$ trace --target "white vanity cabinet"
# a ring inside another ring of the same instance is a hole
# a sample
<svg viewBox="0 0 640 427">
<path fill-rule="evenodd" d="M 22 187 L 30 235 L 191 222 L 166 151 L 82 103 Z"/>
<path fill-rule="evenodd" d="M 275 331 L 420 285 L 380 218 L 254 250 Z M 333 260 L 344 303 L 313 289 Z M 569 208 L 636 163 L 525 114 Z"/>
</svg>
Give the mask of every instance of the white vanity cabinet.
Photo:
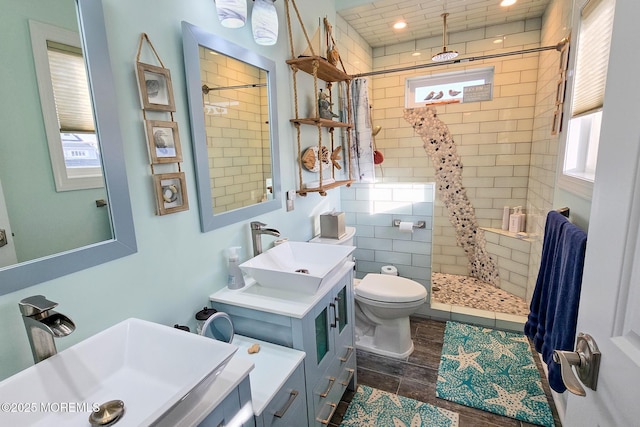
<svg viewBox="0 0 640 427">
<path fill-rule="evenodd" d="M 241 291 L 220 290 L 211 296 L 211 304 L 216 310 L 226 312 L 232 319 L 236 333 L 280 345 L 304 351 L 304 374 L 308 424 L 303 425 L 316 426 L 327 425 L 346 389 L 354 390 L 356 383 L 356 359 L 354 345 L 354 330 L 353 262 L 346 262 L 331 278 L 327 278 L 316 294 L 310 295 L 265 288 L 254 284 Z M 298 427 L 303 424 L 299 420 L 291 424 L 281 424 Z"/>
</svg>

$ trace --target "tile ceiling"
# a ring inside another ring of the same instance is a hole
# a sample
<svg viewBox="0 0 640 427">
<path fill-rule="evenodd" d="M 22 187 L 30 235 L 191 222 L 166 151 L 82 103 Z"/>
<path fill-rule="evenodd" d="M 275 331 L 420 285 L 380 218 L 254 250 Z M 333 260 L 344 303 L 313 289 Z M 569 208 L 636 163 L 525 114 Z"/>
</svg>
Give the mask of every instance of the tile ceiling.
<svg viewBox="0 0 640 427">
<path fill-rule="evenodd" d="M 368 43 L 372 47 L 378 47 L 435 36 L 442 37 L 443 21 L 441 14 L 445 11 L 449 13 L 447 20 L 448 33 L 457 32 L 542 16 L 551 0 L 518 0 L 515 5 L 504 8 L 499 5 L 500 0 L 379 0 L 353 7 L 343 6 L 338 10 L 339 15 L 347 21 Z M 400 20 L 404 20 L 409 25 L 403 30 L 394 30 L 391 25 Z"/>
</svg>

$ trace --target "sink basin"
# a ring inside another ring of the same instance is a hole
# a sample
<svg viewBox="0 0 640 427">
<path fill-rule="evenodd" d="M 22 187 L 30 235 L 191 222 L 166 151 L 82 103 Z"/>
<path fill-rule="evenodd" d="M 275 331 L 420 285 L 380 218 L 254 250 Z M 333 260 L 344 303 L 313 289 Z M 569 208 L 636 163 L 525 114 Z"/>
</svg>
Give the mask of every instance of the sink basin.
<svg viewBox="0 0 640 427">
<path fill-rule="evenodd" d="M 285 242 L 241 264 L 240 268 L 246 273 L 255 279 L 258 284 L 265 287 L 274 288 L 308 294 L 315 294 L 325 278 L 330 276 L 346 262 L 348 256 L 356 249 L 352 246 L 299 242 Z"/>
<path fill-rule="evenodd" d="M 72 426 L 89 426 L 89 415 L 99 405 L 112 400 L 123 400 L 126 412 L 117 423 L 116 427 L 150 425 L 160 422 L 164 415 L 180 408 L 180 404 L 193 391 L 212 382 L 229 361 L 237 349 L 235 346 L 166 326 L 138 319 L 132 318 L 115 325 L 5 380 L 0 383 L 0 402 L 8 402 L 17 412 L 3 411 L 0 415 L 1 425 Z"/>
</svg>

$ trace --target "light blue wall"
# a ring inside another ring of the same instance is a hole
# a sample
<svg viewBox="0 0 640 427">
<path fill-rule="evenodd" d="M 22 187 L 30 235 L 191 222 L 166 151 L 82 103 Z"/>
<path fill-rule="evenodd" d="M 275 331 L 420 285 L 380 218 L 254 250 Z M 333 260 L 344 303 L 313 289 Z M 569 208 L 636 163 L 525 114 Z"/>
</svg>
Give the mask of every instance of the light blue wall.
<svg viewBox="0 0 640 427">
<path fill-rule="evenodd" d="M 295 189 L 297 176 L 295 135 L 288 119 L 293 113 L 291 74 L 285 62 L 291 56 L 287 36 L 284 1 L 275 2 L 280 21 L 280 32 L 278 46 L 260 48 L 252 41 L 250 26 L 234 30 L 222 28 L 217 21 L 214 0 L 156 0 L 152 2 L 137 0 L 103 0 L 109 47 L 116 88 L 132 205 L 139 251 L 134 255 L 0 297 L 0 379 L 11 375 L 33 363 L 17 303 L 26 296 L 41 294 L 59 303 L 59 310 L 73 318 L 78 328 L 69 337 L 58 340 L 58 349 L 64 349 L 128 317 L 136 317 L 169 325 L 180 323 L 194 327 L 193 314 L 207 304 L 209 295 L 226 284 L 226 265 L 222 251 L 229 246 L 243 246 L 242 260 L 247 259 L 250 240 L 248 221 L 205 234 L 200 232 L 195 196 L 196 192 L 184 74 L 180 27 L 182 19 L 271 58 L 277 63 L 279 127 L 283 190 Z M 186 174 L 191 207 L 189 211 L 160 217 L 155 215 L 155 202 L 134 69 L 138 41 L 142 31 L 148 34 L 165 65 L 171 71 L 177 110 L 174 118 L 179 124 L 184 160 L 181 168 Z M 305 240 L 312 237 L 319 213 L 340 207 L 339 190 L 332 190 L 326 198 L 313 193 L 305 198 L 296 198 L 294 212 L 285 212 L 284 208 L 258 219 L 280 230 L 283 236 L 296 240 Z M 335 16 L 333 2 L 306 1 L 301 9 L 307 30 L 312 33 L 319 17 L 328 16 L 331 21 Z M 297 55 L 305 39 L 294 22 Z"/>
</svg>

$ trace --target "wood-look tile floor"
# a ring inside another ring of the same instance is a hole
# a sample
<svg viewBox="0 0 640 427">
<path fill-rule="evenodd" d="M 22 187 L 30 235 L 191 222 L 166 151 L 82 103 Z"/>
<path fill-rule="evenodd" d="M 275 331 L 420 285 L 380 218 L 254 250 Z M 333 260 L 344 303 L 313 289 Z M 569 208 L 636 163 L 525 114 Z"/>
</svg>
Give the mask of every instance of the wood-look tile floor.
<svg viewBox="0 0 640 427">
<path fill-rule="evenodd" d="M 459 413 L 459 427 L 528 427 L 532 424 L 465 406 L 437 398 L 435 394 L 437 375 L 444 338 L 445 322 L 415 317 L 411 317 L 412 334 L 415 350 L 407 360 L 398 360 L 357 350 L 358 383 L 434 405 Z M 343 416 L 354 393 L 347 390 L 329 425 L 334 427 L 340 425 Z M 538 358 L 534 357 L 541 373 L 543 387 L 552 410 L 557 427 L 561 426 L 555 406 L 551 397 L 549 387 Z M 388 427 L 386 426 L 371 426 L 375 427 Z"/>
</svg>

